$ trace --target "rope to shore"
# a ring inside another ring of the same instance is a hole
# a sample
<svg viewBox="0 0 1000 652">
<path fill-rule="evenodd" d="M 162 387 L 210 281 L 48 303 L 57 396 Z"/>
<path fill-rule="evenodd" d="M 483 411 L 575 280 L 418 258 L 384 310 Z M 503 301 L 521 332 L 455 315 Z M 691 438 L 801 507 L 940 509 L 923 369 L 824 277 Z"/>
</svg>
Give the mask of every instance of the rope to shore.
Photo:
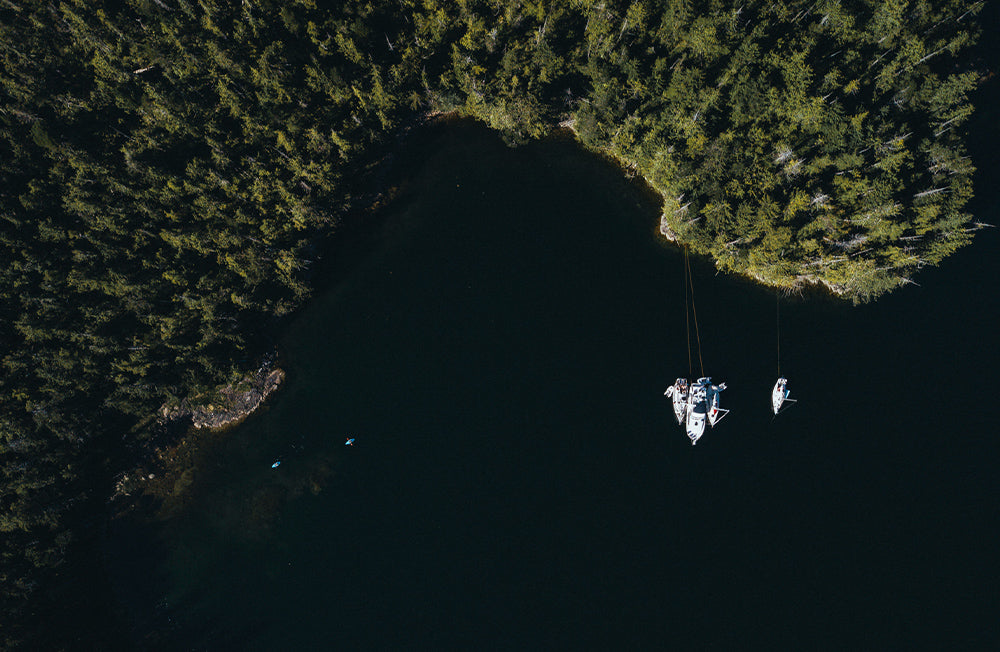
<svg viewBox="0 0 1000 652">
<path fill-rule="evenodd" d="M 781 378 L 780 363 L 780 295 L 776 290 L 776 322 L 777 344 L 776 351 L 777 349 L 777 372 L 778 378 Z"/>
<path fill-rule="evenodd" d="M 699 362 L 701 373 L 701 377 L 704 377 L 704 370 L 702 356 L 702 352 L 700 340 L 700 334 L 695 303 L 693 280 L 690 265 L 687 247 L 685 247 L 685 261 L 688 283 L 690 287 L 691 303 L 691 309 L 695 326 L 697 344 L 698 348 Z"/>
<path fill-rule="evenodd" d="M 683 278 L 685 297 L 685 312 L 687 343 L 687 350 L 689 366 L 689 378 L 691 377 L 693 369 L 692 366 L 692 360 L 690 334 L 690 322 L 688 276 L 688 255 L 687 248 L 685 245 L 683 258 L 684 264 L 684 280 Z"/>
</svg>

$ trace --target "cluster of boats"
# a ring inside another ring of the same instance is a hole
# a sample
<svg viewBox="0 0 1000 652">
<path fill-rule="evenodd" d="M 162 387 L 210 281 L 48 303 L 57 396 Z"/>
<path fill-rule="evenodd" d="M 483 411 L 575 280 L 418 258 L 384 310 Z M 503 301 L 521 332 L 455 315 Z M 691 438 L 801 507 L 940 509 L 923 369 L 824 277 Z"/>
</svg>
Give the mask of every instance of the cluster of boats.
<svg viewBox="0 0 1000 652">
<path fill-rule="evenodd" d="M 701 377 L 692 385 L 684 378 L 677 378 L 674 384 L 666 390 L 665 395 L 671 396 L 675 416 L 679 425 L 685 425 L 687 435 L 694 446 L 703 434 L 707 423 L 712 427 L 730 411 L 721 408 L 719 404 L 719 395 L 726 387 L 725 382 L 718 385 L 713 384 L 710 377 Z"/>
<path fill-rule="evenodd" d="M 663 394 L 671 397 L 674 414 L 679 425 L 685 426 L 686 434 L 694 446 L 704 433 L 706 425 L 713 427 L 728 414 L 729 410 L 720 407 L 720 393 L 726 389 L 726 383 L 714 384 L 710 377 L 703 377 L 690 384 L 686 378 L 678 378 Z M 777 380 L 771 395 L 771 404 L 773 412 L 777 415 L 785 403 L 794 402 L 789 396 L 786 379 L 782 377 Z"/>
</svg>

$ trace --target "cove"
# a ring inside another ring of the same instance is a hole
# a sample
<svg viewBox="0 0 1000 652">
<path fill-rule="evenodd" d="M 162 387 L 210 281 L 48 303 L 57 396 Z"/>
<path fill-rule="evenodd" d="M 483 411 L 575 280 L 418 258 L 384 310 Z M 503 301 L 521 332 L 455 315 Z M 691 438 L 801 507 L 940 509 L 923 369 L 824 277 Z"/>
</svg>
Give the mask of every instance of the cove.
<svg viewBox="0 0 1000 652">
<path fill-rule="evenodd" d="M 998 276 L 995 233 L 918 279 L 921 284 L 861 309 L 811 294 L 782 302 L 782 369 L 799 404 L 774 420 L 768 407 L 775 374 L 775 293 L 716 273 L 705 261 L 692 260 L 705 373 L 730 385 L 723 397 L 731 415 L 691 448 L 662 391 L 679 375 L 688 375 L 682 256 L 657 236 L 659 203 L 609 163 L 561 137 L 511 150 L 482 127 L 460 123 L 430 128 L 407 146 L 398 163 L 402 189 L 378 228 L 292 326 L 280 346 L 287 384 L 263 410 L 221 440 L 194 479 L 184 508 L 154 528 L 118 523 L 108 560 L 135 646 L 174 649 L 643 649 L 668 644 L 743 647 L 750 641 L 800 647 L 903 645 L 949 634 L 967 644 L 985 643 L 996 595 L 980 564 L 993 555 L 992 467 L 999 451 L 989 413 L 941 383 L 986 381 L 999 361 L 990 337 L 999 299 L 964 280 Z"/>
</svg>

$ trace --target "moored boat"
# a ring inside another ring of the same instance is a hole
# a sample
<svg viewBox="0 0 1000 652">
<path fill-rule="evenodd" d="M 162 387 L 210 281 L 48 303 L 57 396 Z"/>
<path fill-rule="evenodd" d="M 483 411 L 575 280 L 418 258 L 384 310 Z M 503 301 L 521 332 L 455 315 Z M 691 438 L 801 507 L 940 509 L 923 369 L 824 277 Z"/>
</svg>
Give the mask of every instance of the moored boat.
<svg viewBox="0 0 1000 652">
<path fill-rule="evenodd" d="M 708 396 L 708 405 L 707 418 L 710 426 L 714 427 L 714 425 L 730 412 L 720 407 L 720 402 L 719 395 L 726 387 L 725 382 L 719 385 L 715 385 L 709 384 L 706 391 Z"/>
<path fill-rule="evenodd" d="M 687 403 L 686 428 L 687 435 L 691 441 L 694 446 L 698 440 L 703 435 L 707 418 L 707 400 L 705 380 L 710 384 L 710 379 L 702 378 L 690 388 Z"/>
<path fill-rule="evenodd" d="M 779 377 L 772 391 L 771 399 L 772 409 L 775 415 L 777 415 L 785 402 L 795 402 L 795 400 L 788 398 L 790 394 L 786 387 L 787 379 L 783 377 Z"/>
<path fill-rule="evenodd" d="M 671 396 L 673 409 L 676 419 L 679 425 L 684 423 L 687 412 L 687 401 L 689 388 L 687 378 L 677 378 L 674 384 L 667 388 L 663 395 Z"/>
</svg>

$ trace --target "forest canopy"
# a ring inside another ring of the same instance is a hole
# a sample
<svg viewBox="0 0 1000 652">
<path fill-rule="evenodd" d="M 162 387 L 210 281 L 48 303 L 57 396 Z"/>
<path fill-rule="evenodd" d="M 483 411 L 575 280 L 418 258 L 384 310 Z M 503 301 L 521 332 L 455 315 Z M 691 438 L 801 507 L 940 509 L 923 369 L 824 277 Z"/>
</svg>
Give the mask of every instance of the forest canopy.
<svg viewBox="0 0 1000 652">
<path fill-rule="evenodd" d="M 619 0 L 349 0 L 330 4 L 309 0 L 57 0 L 43 3 L 4 0 L 0 2 L 0 204 L 2 382 L 0 386 L 0 519 L 5 597 L 16 602 L 35 589 L 38 568 L 56 567 L 72 537 L 72 513 L 92 497 L 93 475 L 107 472 L 97 452 L 109 431 L 115 440 L 162 405 L 239 377 L 256 364 L 271 328 L 310 296 L 310 267 L 344 215 L 369 200 L 359 188 L 401 131 L 430 112 L 453 111 L 482 120 L 515 144 L 570 125 L 582 142 L 639 173 L 664 198 L 660 231 L 727 270 L 782 288 L 818 283 L 853 301 L 865 301 L 911 281 L 913 274 L 967 244 L 978 225 L 966 211 L 974 169 L 963 146 L 971 92 L 982 77 L 968 55 L 982 2 L 881 0 L 752 1 Z"/>
</svg>

